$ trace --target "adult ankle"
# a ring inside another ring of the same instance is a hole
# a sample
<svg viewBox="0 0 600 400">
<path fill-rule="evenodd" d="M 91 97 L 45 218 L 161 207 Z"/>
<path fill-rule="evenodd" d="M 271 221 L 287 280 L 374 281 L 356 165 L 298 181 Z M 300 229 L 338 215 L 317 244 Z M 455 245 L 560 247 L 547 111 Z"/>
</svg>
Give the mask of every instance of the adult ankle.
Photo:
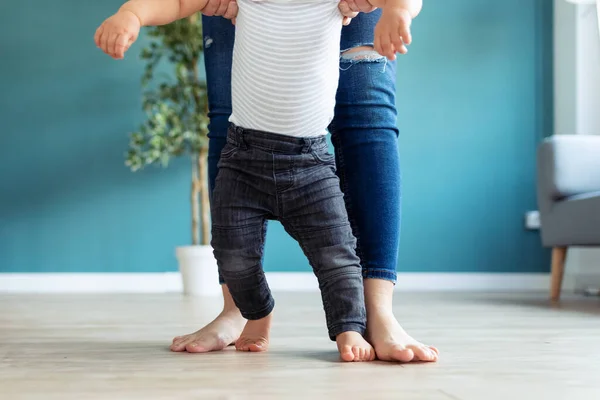
<svg viewBox="0 0 600 400">
<path fill-rule="evenodd" d="M 389 317 L 394 317 L 392 306 L 390 303 L 390 305 L 386 304 L 372 304 L 366 308 L 367 314 L 368 316 Z"/>
<path fill-rule="evenodd" d="M 231 317 L 238 317 L 242 318 L 241 313 L 237 307 L 233 306 L 234 307 L 224 307 L 221 313 L 221 315 Z"/>
<path fill-rule="evenodd" d="M 364 281 L 365 293 L 365 301 L 367 313 L 375 314 L 392 313 L 394 284 L 392 282 L 380 279 L 365 279 Z"/>
</svg>

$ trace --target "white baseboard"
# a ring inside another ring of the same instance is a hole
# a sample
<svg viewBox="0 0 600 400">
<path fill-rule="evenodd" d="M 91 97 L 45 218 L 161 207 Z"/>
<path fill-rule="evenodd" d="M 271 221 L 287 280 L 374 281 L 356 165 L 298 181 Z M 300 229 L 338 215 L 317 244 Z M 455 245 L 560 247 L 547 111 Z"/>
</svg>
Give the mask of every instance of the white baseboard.
<svg viewBox="0 0 600 400">
<path fill-rule="evenodd" d="M 181 292 L 182 288 L 179 272 L 167 272 L 165 273 L 0 273 L 0 293 L 156 293 Z M 525 291 L 548 291 L 550 279 L 549 274 L 485 273 L 400 273 L 395 290 L 408 291 L 498 291 L 510 292 Z M 266 274 L 272 291 L 318 291 L 317 280 L 311 272 L 272 272 Z M 564 290 L 572 291 L 574 287 L 574 280 L 565 276 Z"/>
<path fill-rule="evenodd" d="M 0 274 L 0 293 L 160 293 L 181 291 L 181 281 L 179 272 L 168 272 L 164 273 L 8 273 Z"/>
</svg>

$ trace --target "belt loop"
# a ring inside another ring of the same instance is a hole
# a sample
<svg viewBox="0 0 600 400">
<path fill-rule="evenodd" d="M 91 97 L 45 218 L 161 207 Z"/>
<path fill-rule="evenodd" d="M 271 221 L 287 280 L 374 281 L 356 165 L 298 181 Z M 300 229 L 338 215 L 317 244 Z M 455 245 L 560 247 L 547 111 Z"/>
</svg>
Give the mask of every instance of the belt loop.
<svg viewBox="0 0 600 400">
<path fill-rule="evenodd" d="M 238 146 L 243 150 L 247 150 L 247 145 L 244 139 L 244 129 L 240 127 L 236 126 L 235 125 L 236 141 L 238 142 Z"/>
<path fill-rule="evenodd" d="M 304 138 L 303 141 L 303 147 L 301 151 L 304 154 L 310 153 L 312 145 L 312 140 L 309 138 Z"/>
</svg>

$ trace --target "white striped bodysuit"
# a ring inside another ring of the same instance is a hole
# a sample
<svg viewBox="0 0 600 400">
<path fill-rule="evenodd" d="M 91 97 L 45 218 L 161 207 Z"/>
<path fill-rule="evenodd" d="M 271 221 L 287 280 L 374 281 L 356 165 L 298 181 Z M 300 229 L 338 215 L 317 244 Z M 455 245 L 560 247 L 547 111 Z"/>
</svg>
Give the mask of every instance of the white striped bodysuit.
<svg viewBox="0 0 600 400">
<path fill-rule="evenodd" d="M 232 114 L 229 121 L 240 127 L 285 135 L 301 137 L 312 137 L 327 134 L 327 128 L 333 117 L 339 74 L 340 39 L 343 16 L 339 13 L 337 0 L 238 0 L 239 11 L 236 22 L 236 33 L 232 69 Z"/>
</svg>

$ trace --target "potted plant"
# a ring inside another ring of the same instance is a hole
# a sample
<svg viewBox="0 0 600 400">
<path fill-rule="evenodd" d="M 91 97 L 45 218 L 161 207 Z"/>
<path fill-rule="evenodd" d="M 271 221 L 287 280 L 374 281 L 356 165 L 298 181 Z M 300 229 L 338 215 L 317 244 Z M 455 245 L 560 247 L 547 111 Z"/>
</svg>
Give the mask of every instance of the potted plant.
<svg viewBox="0 0 600 400">
<path fill-rule="evenodd" d="M 201 18 L 197 14 L 167 25 L 148 28 L 147 33 L 151 40 L 148 46 L 141 50 L 141 58 L 147 61 L 142 81 L 145 90 L 143 94 L 143 106 L 147 118 L 138 131 L 131 134 L 126 164 L 134 172 L 156 163 L 166 168 L 173 157 L 188 156 L 191 163 L 191 230 L 192 246 L 177 247 L 176 253 L 183 282 L 184 293 L 191 295 L 212 295 L 220 292 L 217 268 L 209 241 L 209 201 L 207 169 L 208 139 L 208 107 L 206 85 L 199 77 L 198 71 L 203 48 Z M 156 70 L 159 64 L 166 61 L 174 68 L 174 74 L 163 79 L 156 79 Z"/>
</svg>

